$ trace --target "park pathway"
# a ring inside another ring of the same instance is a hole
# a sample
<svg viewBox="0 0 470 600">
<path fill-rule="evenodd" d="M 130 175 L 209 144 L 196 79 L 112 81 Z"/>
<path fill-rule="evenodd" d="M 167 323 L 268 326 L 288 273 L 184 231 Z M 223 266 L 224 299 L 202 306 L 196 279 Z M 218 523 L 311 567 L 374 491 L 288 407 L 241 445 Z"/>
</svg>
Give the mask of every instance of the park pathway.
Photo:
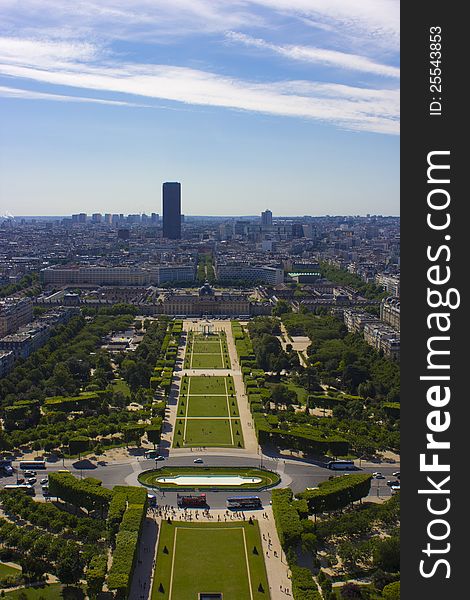
<svg viewBox="0 0 470 600">
<path fill-rule="evenodd" d="M 280 324 L 282 336 L 277 336 L 285 352 L 287 344 L 291 344 L 293 350 L 297 352 L 299 359 L 301 365 L 305 368 L 309 366 L 308 362 L 307 353 L 307 348 L 311 345 L 311 341 L 309 337 L 305 336 L 292 336 L 292 339 L 289 338 L 288 332 L 285 326 L 281 320 Z"/>
</svg>

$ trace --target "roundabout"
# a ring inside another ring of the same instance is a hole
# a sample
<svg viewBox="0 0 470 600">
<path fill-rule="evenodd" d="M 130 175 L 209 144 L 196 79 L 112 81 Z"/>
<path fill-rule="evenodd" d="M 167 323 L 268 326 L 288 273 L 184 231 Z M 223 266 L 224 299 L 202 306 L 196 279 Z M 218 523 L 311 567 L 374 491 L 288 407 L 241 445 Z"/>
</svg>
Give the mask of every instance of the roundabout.
<svg viewBox="0 0 470 600">
<path fill-rule="evenodd" d="M 279 484 L 281 480 L 278 474 L 269 470 L 250 467 L 162 467 L 164 468 L 145 471 L 139 474 L 138 479 L 139 483 L 149 488 L 161 490 L 195 490 L 206 489 L 214 491 L 219 490 L 228 490 L 259 491 L 274 487 Z"/>
</svg>

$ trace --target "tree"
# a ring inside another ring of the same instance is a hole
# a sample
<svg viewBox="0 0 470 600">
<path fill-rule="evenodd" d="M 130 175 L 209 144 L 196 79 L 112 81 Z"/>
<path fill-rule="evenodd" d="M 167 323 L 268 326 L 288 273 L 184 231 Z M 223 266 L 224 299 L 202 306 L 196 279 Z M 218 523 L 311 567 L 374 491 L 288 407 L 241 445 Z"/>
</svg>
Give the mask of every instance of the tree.
<svg viewBox="0 0 470 600">
<path fill-rule="evenodd" d="M 78 454 L 79 455 L 88 450 L 90 446 L 90 438 L 85 436 L 77 436 L 69 440 L 70 455 L 74 455 Z"/>
<path fill-rule="evenodd" d="M 374 549 L 373 556 L 374 566 L 383 570 L 386 572 L 398 572 L 400 569 L 400 545 L 398 536 L 392 537 L 377 541 Z"/>
<path fill-rule="evenodd" d="M 273 386 L 271 393 L 271 398 L 272 402 L 276 405 L 289 405 L 297 401 L 297 395 L 295 391 L 289 390 L 287 386 L 283 384 L 277 384 Z"/>
<path fill-rule="evenodd" d="M 67 585 L 78 583 L 83 575 L 83 563 L 81 559 L 80 554 L 77 548 L 68 544 L 63 547 L 60 553 L 57 563 L 57 567 L 56 570 L 57 576 L 61 582 Z"/>
<path fill-rule="evenodd" d="M 309 532 L 305 532 L 307 533 L 302 533 L 301 538 L 301 543 L 302 551 L 306 553 L 310 553 L 314 555 L 316 554 L 317 546 L 318 543 L 316 534 Z"/>
<path fill-rule="evenodd" d="M 351 393 L 357 393 L 357 386 L 367 380 L 369 374 L 367 370 L 363 367 L 359 366 L 355 364 L 347 364 L 344 368 L 341 381 L 343 386 Z"/>
<path fill-rule="evenodd" d="M 272 311 L 273 316 L 275 316 L 279 317 L 284 314 L 291 312 L 292 312 L 292 309 L 289 303 L 285 300 L 280 299 L 275 306 Z"/>
<path fill-rule="evenodd" d="M 156 418 L 152 419 L 152 424 L 147 426 L 146 430 L 147 438 L 149 442 L 153 443 L 154 447 L 160 442 L 162 426 L 162 420 L 160 416 Z"/>
<path fill-rule="evenodd" d="M 321 389 L 320 385 L 320 381 L 317 368 L 310 364 L 307 368 L 305 368 L 301 375 L 301 383 L 309 392 L 313 392 Z"/>
<path fill-rule="evenodd" d="M 384 587 L 382 593 L 384 600 L 400 600 L 400 581 L 396 581 L 389 584 Z"/>
<path fill-rule="evenodd" d="M 48 570 L 48 566 L 46 562 L 40 557 L 34 557 L 31 555 L 26 555 L 21 559 L 20 564 L 22 571 L 24 577 L 29 581 L 40 581 Z"/>
</svg>

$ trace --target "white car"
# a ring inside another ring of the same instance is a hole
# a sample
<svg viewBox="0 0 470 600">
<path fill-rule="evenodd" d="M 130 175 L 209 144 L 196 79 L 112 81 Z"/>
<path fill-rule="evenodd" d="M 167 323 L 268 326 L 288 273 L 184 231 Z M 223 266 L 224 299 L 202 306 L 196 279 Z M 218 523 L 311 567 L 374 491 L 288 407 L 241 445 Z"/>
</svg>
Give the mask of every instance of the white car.
<svg viewBox="0 0 470 600">
<path fill-rule="evenodd" d="M 197 458 L 192 462 L 197 463 L 203 463 L 203 459 L 201 458 Z"/>
<path fill-rule="evenodd" d="M 374 478 L 377 479 L 385 479 L 384 475 L 380 472 L 375 472 L 377 473 L 373 473 Z"/>
<path fill-rule="evenodd" d="M 37 481 L 38 480 L 34 477 L 30 477 L 26 479 L 26 483 L 30 485 L 34 485 Z"/>
<path fill-rule="evenodd" d="M 48 479 L 47 477 L 40 480 L 41 487 L 42 486 L 47 486 L 48 484 Z"/>
</svg>

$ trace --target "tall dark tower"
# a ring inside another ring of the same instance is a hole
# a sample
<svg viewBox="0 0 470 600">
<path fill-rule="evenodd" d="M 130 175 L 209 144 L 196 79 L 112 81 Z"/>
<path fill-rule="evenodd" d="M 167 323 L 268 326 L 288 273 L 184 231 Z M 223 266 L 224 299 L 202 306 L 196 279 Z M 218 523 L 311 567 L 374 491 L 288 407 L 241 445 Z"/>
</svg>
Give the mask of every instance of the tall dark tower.
<svg viewBox="0 0 470 600">
<path fill-rule="evenodd" d="M 165 182 L 163 185 L 163 237 L 170 239 L 181 239 L 181 184 L 178 182 Z"/>
</svg>

